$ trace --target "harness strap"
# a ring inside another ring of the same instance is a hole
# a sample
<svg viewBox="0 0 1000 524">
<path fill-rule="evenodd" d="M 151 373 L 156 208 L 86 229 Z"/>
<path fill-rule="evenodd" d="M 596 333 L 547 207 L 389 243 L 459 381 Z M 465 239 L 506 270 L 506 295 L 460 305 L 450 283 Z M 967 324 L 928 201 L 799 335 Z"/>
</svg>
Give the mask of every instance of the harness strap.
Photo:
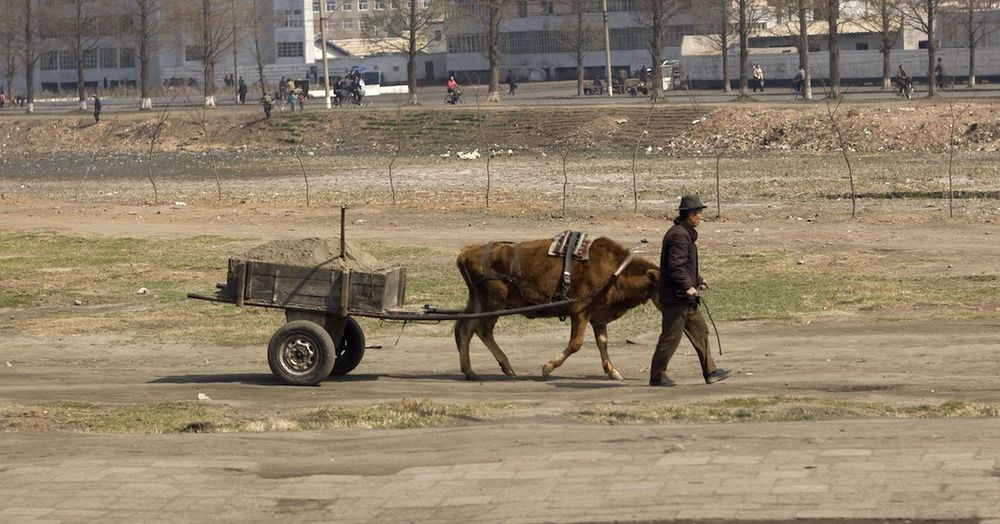
<svg viewBox="0 0 1000 524">
<path fill-rule="evenodd" d="M 513 249 L 514 251 L 510 271 L 510 276 L 515 279 L 520 277 L 519 273 L 522 253 L 521 247 L 521 243 L 513 244 Z"/>
</svg>

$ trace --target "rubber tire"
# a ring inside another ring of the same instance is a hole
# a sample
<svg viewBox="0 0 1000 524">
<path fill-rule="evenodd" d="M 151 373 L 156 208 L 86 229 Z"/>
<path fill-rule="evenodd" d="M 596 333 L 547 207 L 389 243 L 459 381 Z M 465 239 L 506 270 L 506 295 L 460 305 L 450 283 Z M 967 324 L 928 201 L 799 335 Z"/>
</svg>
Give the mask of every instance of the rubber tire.
<svg viewBox="0 0 1000 524">
<path fill-rule="evenodd" d="M 317 385 L 327 378 L 333 369 L 336 359 L 335 346 L 329 334 L 322 326 L 307 320 L 296 320 L 285 324 L 278 329 L 271 338 L 268 348 L 268 362 L 273 374 L 284 382 L 294 385 Z M 317 347 L 317 363 L 308 372 L 300 374 L 291 374 L 281 366 L 281 360 L 280 351 L 287 340 L 292 337 L 303 337 L 307 339 Z"/>
<path fill-rule="evenodd" d="M 365 337 L 362 328 L 354 318 L 348 317 L 343 336 L 336 350 L 336 359 L 331 374 L 333 376 L 341 376 L 349 373 L 356 368 L 364 357 L 365 349 Z"/>
</svg>

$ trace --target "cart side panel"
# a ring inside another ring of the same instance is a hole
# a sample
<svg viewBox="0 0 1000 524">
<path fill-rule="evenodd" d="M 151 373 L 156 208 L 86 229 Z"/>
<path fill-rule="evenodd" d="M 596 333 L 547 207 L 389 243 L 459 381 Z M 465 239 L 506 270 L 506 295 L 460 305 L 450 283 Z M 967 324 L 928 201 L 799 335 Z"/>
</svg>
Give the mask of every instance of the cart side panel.
<svg viewBox="0 0 1000 524">
<path fill-rule="evenodd" d="M 355 310 L 368 311 L 379 311 L 390 308 L 402 306 L 403 302 L 405 289 L 405 268 L 397 268 L 381 273 L 352 272 L 350 280 L 350 308 Z"/>
<path fill-rule="evenodd" d="M 302 307 L 309 309 L 318 309 L 334 310 L 339 309 L 342 284 L 344 275 L 339 271 L 323 268 L 311 268 L 267 263 L 254 261 L 248 263 L 247 289 L 245 295 L 247 304 L 273 305 L 291 308 Z"/>
</svg>

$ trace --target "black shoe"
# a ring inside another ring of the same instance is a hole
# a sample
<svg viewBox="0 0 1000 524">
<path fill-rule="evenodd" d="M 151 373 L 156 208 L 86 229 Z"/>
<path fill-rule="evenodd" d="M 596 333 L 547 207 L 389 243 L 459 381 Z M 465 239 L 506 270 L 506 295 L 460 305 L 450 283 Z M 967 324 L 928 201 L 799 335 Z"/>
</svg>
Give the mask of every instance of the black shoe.
<svg viewBox="0 0 1000 524">
<path fill-rule="evenodd" d="M 650 380 L 649 386 L 670 387 L 676 386 L 676 382 L 664 375 L 659 381 L 654 380 Z"/>
<path fill-rule="evenodd" d="M 706 384 L 710 384 L 721 381 L 729 377 L 731 373 L 728 369 L 719 368 L 714 371 L 705 377 Z"/>
</svg>

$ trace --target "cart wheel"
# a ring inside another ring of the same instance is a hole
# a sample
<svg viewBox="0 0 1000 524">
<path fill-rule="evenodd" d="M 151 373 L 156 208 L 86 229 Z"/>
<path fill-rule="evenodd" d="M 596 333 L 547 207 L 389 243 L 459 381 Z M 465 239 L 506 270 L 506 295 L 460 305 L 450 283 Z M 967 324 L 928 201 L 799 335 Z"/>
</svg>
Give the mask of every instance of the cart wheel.
<svg viewBox="0 0 1000 524">
<path fill-rule="evenodd" d="M 354 370 L 361 361 L 364 355 L 365 349 L 365 337 L 362 328 L 354 318 L 348 317 L 343 336 L 336 348 L 336 360 L 331 374 L 334 376 L 345 375 Z"/>
<path fill-rule="evenodd" d="M 335 346 L 330 336 L 322 326 L 308 320 L 296 320 L 281 326 L 273 335 L 268 347 L 268 362 L 273 373 L 287 383 L 295 385 L 317 385 L 327 377 L 333 369 L 335 360 Z"/>
</svg>

